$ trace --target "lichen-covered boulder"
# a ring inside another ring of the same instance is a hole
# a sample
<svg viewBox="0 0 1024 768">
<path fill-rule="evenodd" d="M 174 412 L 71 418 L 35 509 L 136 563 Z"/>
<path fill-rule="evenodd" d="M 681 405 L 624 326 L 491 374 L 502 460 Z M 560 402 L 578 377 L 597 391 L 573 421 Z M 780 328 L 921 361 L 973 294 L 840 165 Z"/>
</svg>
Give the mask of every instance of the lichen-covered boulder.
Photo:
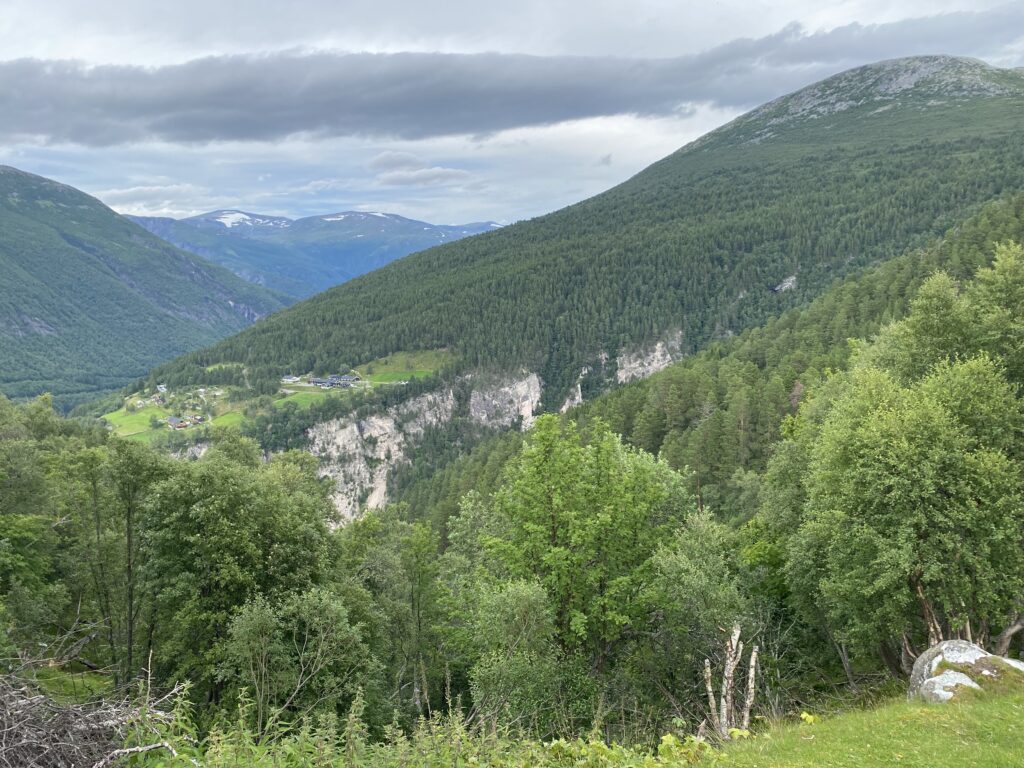
<svg viewBox="0 0 1024 768">
<path fill-rule="evenodd" d="M 981 690 L 981 686 L 976 683 L 964 673 L 947 669 L 936 675 L 925 680 L 917 691 L 917 697 L 928 701 L 939 702 L 949 701 L 955 696 L 957 687 Z"/>
<path fill-rule="evenodd" d="M 1024 662 L 991 654 L 975 644 L 961 640 L 950 640 L 938 643 L 919 656 L 915 662 L 909 683 L 908 696 L 934 702 L 945 702 L 954 698 L 963 690 L 979 690 L 984 689 L 986 681 L 1002 680 L 1009 677 L 1024 683 Z"/>
</svg>

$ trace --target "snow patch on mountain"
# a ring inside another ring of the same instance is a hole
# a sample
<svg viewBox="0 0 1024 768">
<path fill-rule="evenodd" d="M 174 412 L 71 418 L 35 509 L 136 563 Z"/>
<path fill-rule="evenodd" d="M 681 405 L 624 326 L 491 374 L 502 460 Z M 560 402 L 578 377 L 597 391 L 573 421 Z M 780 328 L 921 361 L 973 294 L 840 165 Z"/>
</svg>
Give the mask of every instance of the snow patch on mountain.
<svg viewBox="0 0 1024 768">
<path fill-rule="evenodd" d="M 216 217 L 216 220 L 223 224 L 225 227 L 230 228 L 237 226 L 243 223 L 251 223 L 250 217 L 246 214 L 235 211 L 230 212 L 226 212 L 221 215 Z"/>
<path fill-rule="evenodd" d="M 229 229 L 240 226 L 255 227 L 284 228 L 291 225 L 292 221 L 284 217 L 268 217 L 250 214 L 236 210 L 223 210 L 193 218 L 201 220 L 205 219 L 215 221 Z"/>
</svg>

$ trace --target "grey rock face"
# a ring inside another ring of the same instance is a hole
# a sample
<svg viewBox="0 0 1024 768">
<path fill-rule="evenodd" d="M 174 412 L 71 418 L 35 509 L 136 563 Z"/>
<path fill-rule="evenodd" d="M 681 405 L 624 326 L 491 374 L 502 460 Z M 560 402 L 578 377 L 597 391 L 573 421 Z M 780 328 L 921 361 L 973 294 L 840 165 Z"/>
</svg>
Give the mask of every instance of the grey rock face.
<svg viewBox="0 0 1024 768">
<path fill-rule="evenodd" d="M 950 701 L 957 694 L 957 688 L 980 690 L 979 679 L 1000 677 L 1001 671 L 1008 667 L 1024 673 L 1024 662 L 993 655 L 977 645 L 963 640 L 951 640 L 938 643 L 920 655 L 915 662 L 910 679 L 907 698 L 918 698 L 934 702 Z"/>
</svg>

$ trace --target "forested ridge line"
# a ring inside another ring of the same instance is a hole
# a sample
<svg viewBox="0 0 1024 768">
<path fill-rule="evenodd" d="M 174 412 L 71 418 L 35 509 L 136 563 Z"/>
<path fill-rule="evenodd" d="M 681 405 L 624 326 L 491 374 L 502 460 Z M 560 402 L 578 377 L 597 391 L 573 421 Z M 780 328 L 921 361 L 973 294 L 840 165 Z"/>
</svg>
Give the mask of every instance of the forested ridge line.
<svg viewBox="0 0 1024 768">
<path fill-rule="evenodd" d="M 596 397 L 571 411 L 571 417 L 583 423 L 601 418 L 628 443 L 665 458 L 675 469 L 690 468 L 689 485 L 700 501 L 726 517 L 748 519 L 756 509 L 759 480 L 786 417 L 795 413 L 805 391 L 830 372 L 847 368 L 852 348 L 848 340 L 871 338 L 887 323 L 904 316 L 917 289 L 931 273 L 940 269 L 963 281 L 990 262 L 997 242 L 1024 242 L 1024 192 L 993 202 L 925 248 L 912 250 L 833 284 L 820 298 L 731 339 L 720 341 L 650 377 Z M 395 497 L 426 518 L 441 522 L 457 510 L 460 497 L 471 489 L 492 489 L 500 477 L 500 465 L 522 440 L 516 433 L 491 437 L 460 459 L 439 448 L 448 444 L 473 444 L 474 437 L 453 433 L 443 427 L 428 431 L 427 444 L 440 447 L 414 457 L 410 464 L 397 470 L 390 486 Z"/>
<path fill-rule="evenodd" d="M 154 376 L 173 384 L 220 383 L 210 366 L 226 362 L 244 363 L 256 389 L 272 387 L 282 373 L 339 370 L 404 350 L 447 348 L 455 352 L 460 369 L 533 370 L 545 381 L 545 406 L 556 410 L 584 366 L 601 371 L 598 359 L 681 330 L 684 352 L 758 324 L 820 294 L 836 278 L 928 242 L 990 200 L 1024 186 L 1024 143 L 1018 118 L 1023 104 L 1019 82 L 1014 89 L 940 103 L 911 93 L 889 110 L 853 109 L 819 120 L 774 127 L 770 136 L 754 135 L 770 116 L 753 113 L 684 148 L 608 192 L 555 213 L 411 256 L 285 310 L 235 337 L 157 369 Z M 775 290 L 793 276 L 795 289 Z M 604 375 L 614 380 L 614 369 L 603 366 Z"/>
</svg>

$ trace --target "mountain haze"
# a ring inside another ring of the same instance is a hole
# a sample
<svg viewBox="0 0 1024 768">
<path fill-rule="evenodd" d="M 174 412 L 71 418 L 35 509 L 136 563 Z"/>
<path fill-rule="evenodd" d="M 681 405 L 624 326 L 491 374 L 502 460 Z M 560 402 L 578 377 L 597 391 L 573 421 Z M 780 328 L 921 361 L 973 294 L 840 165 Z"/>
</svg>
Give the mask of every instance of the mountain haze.
<svg viewBox="0 0 1024 768">
<path fill-rule="evenodd" d="M 249 281 L 272 288 L 295 298 L 304 298 L 382 266 L 410 253 L 498 228 L 492 221 L 455 226 L 437 225 L 387 213 L 352 211 L 296 219 L 232 210 L 219 210 L 180 220 L 157 217 L 128 217 L 152 233 L 177 246 L 224 266 Z"/>
<path fill-rule="evenodd" d="M 115 388 L 162 361 L 227 335 L 288 304 L 288 298 L 241 280 L 227 270 L 171 246 L 110 210 L 97 200 L 69 186 L 0 165 L 0 271 L 3 275 L 0 309 L 0 391 L 11 396 L 31 396 L 49 390 L 67 405 L 94 392 Z"/>
<path fill-rule="evenodd" d="M 205 367 L 222 362 L 245 363 L 254 379 L 270 381 L 282 372 L 340 368 L 400 351 L 447 347 L 464 368 L 536 372 L 544 384 L 544 407 L 558 408 L 585 369 L 583 391 L 598 389 L 619 378 L 616 365 L 629 353 L 665 340 L 672 356 L 695 350 L 710 339 L 731 335 L 812 298 L 839 276 L 929 241 L 982 203 L 1024 185 L 1024 73 L 952 57 L 914 57 L 854 69 L 767 104 L 692 143 L 608 192 L 552 214 L 411 256 L 310 299 L 219 344 L 162 368 L 159 375 L 182 381 L 203 380 Z"/>
</svg>

